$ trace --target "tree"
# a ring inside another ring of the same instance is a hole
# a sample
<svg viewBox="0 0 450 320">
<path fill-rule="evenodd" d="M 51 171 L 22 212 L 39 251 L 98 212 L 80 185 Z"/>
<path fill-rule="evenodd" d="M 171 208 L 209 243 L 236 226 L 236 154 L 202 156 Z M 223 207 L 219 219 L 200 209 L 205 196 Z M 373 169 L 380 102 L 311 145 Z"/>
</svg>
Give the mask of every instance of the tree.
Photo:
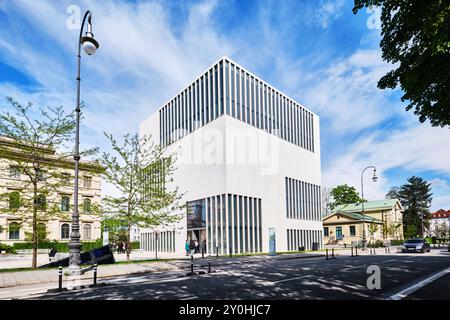
<svg viewBox="0 0 450 320">
<path fill-rule="evenodd" d="M 450 47 L 450 2 L 440 0 L 412 1 L 381 0 L 354 0 L 353 14 L 365 7 L 381 6 L 381 33 L 382 37 L 380 45 L 383 59 L 391 64 L 395 64 L 397 68 L 390 71 L 379 80 L 378 85 L 380 89 L 395 89 L 399 84 L 404 93 L 400 100 L 409 102 L 406 108 L 407 111 L 414 109 L 414 114 L 418 116 L 421 123 L 429 119 L 432 126 L 450 126 L 450 97 L 448 93 L 450 86 Z"/>
<path fill-rule="evenodd" d="M 354 187 L 349 186 L 346 184 L 342 185 L 337 186 L 330 191 L 332 198 L 333 196 L 333 201 L 329 203 L 329 208 L 330 210 L 334 210 L 338 205 L 350 204 L 355 203 L 361 203 L 364 199 L 360 198 L 359 194 Z"/>
<path fill-rule="evenodd" d="M 397 199 L 398 197 L 398 193 L 400 189 L 400 187 L 394 186 L 392 186 L 388 192 L 385 197 L 387 199 Z"/>
<path fill-rule="evenodd" d="M 368 231 L 370 235 L 370 237 L 373 241 L 374 238 L 374 234 L 378 231 L 378 225 L 374 223 L 370 223 L 368 227 Z"/>
<path fill-rule="evenodd" d="M 62 106 L 56 108 L 48 107 L 36 109 L 32 103 L 23 106 L 10 97 L 6 99 L 10 105 L 6 110 L 11 110 L 0 113 L 0 135 L 4 137 L 0 146 L 0 157 L 7 160 L 14 165 L 9 168 L 13 173 L 25 178 L 18 181 L 21 190 L 26 190 L 30 192 L 8 192 L 1 195 L 1 199 L 5 202 L 9 201 L 9 207 L 5 206 L 1 211 L 12 213 L 20 218 L 20 226 L 31 226 L 31 231 L 28 235 L 33 244 L 32 257 L 32 267 L 37 267 L 37 249 L 40 239 L 44 234 L 39 228 L 39 223 L 53 216 L 58 216 L 65 219 L 69 218 L 67 214 L 60 211 L 58 204 L 47 199 L 62 185 L 61 170 L 55 168 L 63 168 L 69 164 L 72 153 L 67 151 L 71 149 L 66 144 L 72 140 L 75 127 L 75 121 L 73 112 L 68 114 L 64 112 Z M 81 154 L 92 154 L 96 150 L 89 150 Z"/>
<path fill-rule="evenodd" d="M 180 205 L 179 202 L 182 196 L 177 187 L 169 188 L 169 183 L 173 182 L 172 176 L 175 169 L 173 156 L 165 154 L 163 149 L 153 143 L 150 136 L 145 136 L 140 138 L 136 135 L 124 135 L 122 144 L 118 143 L 111 134 L 104 133 L 114 151 L 114 155 L 107 153 L 102 154 L 101 162 L 106 169 L 104 174 L 105 180 L 115 186 L 120 194 L 116 196 L 104 196 L 104 211 L 109 213 L 106 219 L 108 223 L 116 226 L 125 225 L 127 242 L 126 249 L 128 261 L 131 249 L 130 231 L 133 226 L 146 227 L 166 226 L 178 221 L 182 218 L 181 210 L 184 206 Z"/>
<path fill-rule="evenodd" d="M 332 189 L 324 187 L 322 188 L 321 197 L 321 212 L 323 217 L 327 216 L 330 212 L 330 204 L 332 200 L 331 192 L 329 191 Z"/>
<path fill-rule="evenodd" d="M 431 214 L 429 210 L 432 201 L 431 184 L 419 177 L 413 176 L 407 179 L 407 183 L 401 187 L 398 193 L 399 200 L 404 208 L 403 219 L 405 236 L 410 237 L 420 234 L 423 236 L 422 231 L 422 214 L 423 216 L 423 223 L 424 229 L 429 229 L 429 222 L 431 218 Z"/>
</svg>

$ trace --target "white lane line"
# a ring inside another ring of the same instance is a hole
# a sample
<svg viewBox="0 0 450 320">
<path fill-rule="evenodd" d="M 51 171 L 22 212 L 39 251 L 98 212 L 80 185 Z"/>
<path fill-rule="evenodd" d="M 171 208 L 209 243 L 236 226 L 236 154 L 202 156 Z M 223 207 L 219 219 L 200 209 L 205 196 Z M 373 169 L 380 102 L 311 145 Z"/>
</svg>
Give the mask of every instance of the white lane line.
<svg viewBox="0 0 450 320">
<path fill-rule="evenodd" d="M 310 277 L 310 275 L 305 275 L 307 276 L 302 276 L 298 277 L 290 278 L 277 281 L 270 282 L 273 284 L 284 282 L 300 279 Z"/>
<path fill-rule="evenodd" d="M 411 294 L 421 288 L 427 285 L 450 272 L 450 268 L 441 271 L 419 282 L 414 285 L 399 292 L 388 298 L 391 300 L 400 300 Z"/>
<path fill-rule="evenodd" d="M 346 271 L 354 269 L 363 268 L 367 267 L 365 266 L 367 265 L 360 265 L 362 266 L 357 266 L 349 267 L 342 269 L 342 271 Z"/>
</svg>

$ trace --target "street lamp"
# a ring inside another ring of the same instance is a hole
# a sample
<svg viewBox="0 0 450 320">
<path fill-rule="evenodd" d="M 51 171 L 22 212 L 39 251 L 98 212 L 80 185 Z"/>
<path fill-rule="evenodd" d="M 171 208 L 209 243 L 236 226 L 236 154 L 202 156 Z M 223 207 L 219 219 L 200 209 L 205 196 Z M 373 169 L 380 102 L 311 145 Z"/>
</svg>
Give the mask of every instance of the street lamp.
<svg viewBox="0 0 450 320">
<path fill-rule="evenodd" d="M 376 168 L 373 166 L 369 166 L 365 168 L 364 168 L 362 172 L 361 173 L 361 189 L 362 207 L 363 227 L 363 235 L 362 246 L 362 250 L 365 250 L 366 244 L 366 238 L 365 225 L 364 206 L 364 196 L 363 179 L 363 175 L 366 169 L 373 168 L 373 174 L 372 179 L 375 183 L 376 182 L 378 178 L 376 175 Z"/>
<path fill-rule="evenodd" d="M 94 38 L 92 31 L 91 15 L 91 11 L 86 11 L 82 21 L 78 43 L 77 66 L 77 86 L 76 115 L 76 130 L 74 158 L 75 164 L 74 195 L 74 208 L 72 216 L 72 227 L 69 245 L 69 273 L 72 275 L 78 275 L 81 273 L 80 264 L 80 252 L 81 246 L 80 239 L 78 205 L 78 186 L 79 164 L 80 157 L 79 150 L 79 133 L 80 111 L 80 71 L 81 47 L 82 45 L 84 50 L 89 56 L 95 53 L 99 46 L 98 42 Z M 83 37 L 83 31 L 86 20 L 87 17 L 88 23 L 87 31 Z"/>
</svg>

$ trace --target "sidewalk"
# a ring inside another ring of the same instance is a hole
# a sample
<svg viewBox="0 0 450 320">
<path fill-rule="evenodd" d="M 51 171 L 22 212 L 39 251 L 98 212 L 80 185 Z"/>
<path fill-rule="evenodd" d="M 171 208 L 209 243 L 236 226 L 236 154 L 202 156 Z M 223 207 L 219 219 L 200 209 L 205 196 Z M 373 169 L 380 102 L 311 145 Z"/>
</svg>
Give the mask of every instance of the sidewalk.
<svg viewBox="0 0 450 320">
<path fill-rule="evenodd" d="M 180 271 L 184 272 L 190 268 L 190 256 L 171 261 L 163 261 L 141 262 L 137 261 L 124 264 L 98 265 L 97 279 L 153 272 L 170 271 Z M 0 288 L 10 287 L 33 284 L 58 283 L 58 268 L 51 269 L 38 269 L 27 271 L 5 272 L 0 272 Z M 323 257 L 323 252 L 321 253 L 280 254 L 273 256 L 266 255 L 244 256 L 234 256 L 231 258 L 227 256 L 211 257 L 213 267 L 235 264 L 242 264 L 273 259 L 297 259 L 306 258 Z M 201 254 L 194 255 L 194 264 L 195 268 L 206 268 L 208 264 L 208 256 L 205 255 L 204 259 L 201 259 Z M 80 280 L 93 279 L 93 272 L 89 271 L 82 275 Z M 69 276 L 64 275 L 68 268 L 63 268 L 63 282 L 69 280 Z"/>
<path fill-rule="evenodd" d="M 117 276 L 152 272 L 177 270 L 179 269 L 177 265 L 169 262 L 141 262 L 143 263 L 135 262 L 137 263 L 119 264 L 98 266 L 97 278 L 105 278 Z M 49 269 L 11 272 L 4 272 L 0 273 L 0 288 L 17 286 L 22 285 L 58 282 L 58 268 Z M 93 279 L 93 271 L 89 271 L 82 275 L 80 280 Z M 67 268 L 63 268 L 63 282 L 69 280 L 69 277 L 64 274 L 67 270 Z"/>
</svg>

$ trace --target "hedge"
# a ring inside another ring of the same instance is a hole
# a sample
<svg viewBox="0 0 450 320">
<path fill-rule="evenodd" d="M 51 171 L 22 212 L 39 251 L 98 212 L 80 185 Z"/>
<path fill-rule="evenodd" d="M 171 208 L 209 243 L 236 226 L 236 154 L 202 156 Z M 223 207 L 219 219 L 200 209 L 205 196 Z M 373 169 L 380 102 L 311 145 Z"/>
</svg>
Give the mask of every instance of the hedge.
<svg viewBox="0 0 450 320">
<path fill-rule="evenodd" d="M 59 252 L 69 252 L 68 242 L 60 242 L 56 241 L 52 241 L 42 242 L 38 243 L 38 249 L 48 249 L 55 248 Z M 102 246 L 102 240 L 101 239 L 91 242 L 81 242 L 82 246 L 81 250 L 86 251 L 94 249 Z M 13 243 L 13 250 L 30 250 L 34 247 L 32 242 L 24 242 L 22 243 Z"/>
<path fill-rule="evenodd" d="M 1 244 L 0 242 L 0 251 L 3 253 L 14 253 L 15 251 L 13 247 L 5 244 Z"/>
</svg>

